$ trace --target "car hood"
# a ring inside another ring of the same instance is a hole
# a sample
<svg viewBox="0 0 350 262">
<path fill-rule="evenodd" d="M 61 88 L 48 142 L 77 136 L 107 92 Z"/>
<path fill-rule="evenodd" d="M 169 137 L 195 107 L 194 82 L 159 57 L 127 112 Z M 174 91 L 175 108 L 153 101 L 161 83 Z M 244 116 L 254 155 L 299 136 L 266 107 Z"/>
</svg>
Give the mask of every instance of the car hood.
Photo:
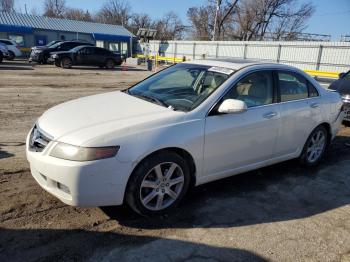
<svg viewBox="0 0 350 262">
<path fill-rule="evenodd" d="M 68 54 L 72 52 L 69 51 L 58 51 L 54 52 L 50 52 L 50 55 L 58 54 L 56 55 L 63 54 Z"/>
<path fill-rule="evenodd" d="M 44 46 L 35 46 L 31 48 L 33 49 L 31 50 L 41 50 L 48 49 L 48 47 Z"/>
<path fill-rule="evenodd" d="M 117 91 L 96 95 L 90 96 L 74 100 L 55 106 L 44 113 L 39 119 L 37 123 L 40 129 L 50 136 L 53 140 L 81 146 L 96 146 L 96 140 L 101 144 L 101 140 L 108 144 L 107 136 L 113 133 L 114 137 L 120 135 L 130 134 L 130 132 L 140 132 L 146 128 L 153 128 L 157 125 L 162 125 L 173 122 L 177 118 L 183 118 L 185 112 L 180 112 L 145 101 L 122 92 Z"/>
</svg>

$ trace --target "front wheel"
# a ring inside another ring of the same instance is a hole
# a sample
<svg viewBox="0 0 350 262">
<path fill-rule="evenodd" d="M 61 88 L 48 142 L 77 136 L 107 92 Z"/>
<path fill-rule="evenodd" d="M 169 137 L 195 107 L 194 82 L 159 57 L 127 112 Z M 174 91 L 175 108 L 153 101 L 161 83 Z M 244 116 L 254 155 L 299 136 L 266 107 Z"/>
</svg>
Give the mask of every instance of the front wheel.
<svg viewBox="0 0 350 262">
<path fill-rule="evenodd" d="M 72 66 L 72 60 L 70 58 L 66 57 L 64 57 L 63 59 L 62 57 L 61 63 L 61 67 L 67 69 L 71 68 Z"/>
<path fill-rule="evenodd" d="M 114 60 L 110 59 L 109 58 L 106 62 L 106 68 L 109 69 L 113 69 L 115 66 L 115 64 Z"/>
<path fill-rule="evenodd" d="M 140 163 L 131 176 L 127 186 L 126 197 L 126 201 L 131 208 L 138 213 L 145 216 L 158 215 L 166 212 L 177 205 L 182 199 L 188 190 L 190 182 L 190 176 L 189 169 L 184 159 L 177 154 L 172 152 L 164 152 L 161 154 L 157 154 L 149 157 Z"/>
<path fill-rule="evenodd" d="M 300 162 L 305 165 L 308 166 L 316 166 L 322 159 L 326 151 L 328 140 L 328 133 L 324 126 L 318 126 L 317 128 L 313 130 L 313 131 L 308 138 L 304 146 L 302 153 L 300 157 Z"/>
</svg>

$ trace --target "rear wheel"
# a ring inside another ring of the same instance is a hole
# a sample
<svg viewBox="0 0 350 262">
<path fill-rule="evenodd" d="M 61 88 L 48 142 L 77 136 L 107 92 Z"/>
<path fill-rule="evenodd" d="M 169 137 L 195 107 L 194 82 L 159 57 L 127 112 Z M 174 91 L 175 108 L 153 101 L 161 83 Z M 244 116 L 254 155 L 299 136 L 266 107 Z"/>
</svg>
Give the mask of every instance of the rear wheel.
<svg viewBox="0 0 350 262">
<path fill-rule="evenodd" d="M 72 60 L 70 58 L 66 57 L 65 57 L 61 59 L 61 67 L 67 69 L 71 68 L 72 66 Z"/>
<path fill-rule="evenodd" d="M 322 159 L 326 151 L 328 140 L 328 133 L 325 127 L 321 126 L 318 126 L 310 135 L 304 146 L 302 153 L 300 157 L 300 162 L 305 165 L 308 166 L 316 166 Z"/>
<path fill-rule="evenodd" d="M 115 64 L 114 60 L 110 59 L 109 58 L 106 62 L 106 68 L 109 69 L 113 69 L 115 66 Z"/>
<path fill-rule="evenodd" d="M 126 200 L 128 204 L 133 210 L 142 215 L 148 216 L 161 214 L 166 212 L 177 205 L 181 201 L 188 189 L 190 181 L 190 176 L 189 169 L 184 159 L 175 153 L 171 152 L 164 152 L 160 154 L 153 155 L 142 161 L 134 171 L 128 183 L 126 194 Z"/>
<path fill-rule="evenodd" d="M 0 53 L 0 63 L 2 63 L 3 59 L 3 55 L 1 51 Z"/>
</svg>

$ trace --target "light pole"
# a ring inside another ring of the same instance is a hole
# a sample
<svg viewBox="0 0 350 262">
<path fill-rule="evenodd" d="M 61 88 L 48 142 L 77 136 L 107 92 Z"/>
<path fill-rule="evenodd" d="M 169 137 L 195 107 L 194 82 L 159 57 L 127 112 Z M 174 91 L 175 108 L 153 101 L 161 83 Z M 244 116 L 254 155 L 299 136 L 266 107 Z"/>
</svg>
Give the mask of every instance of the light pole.
<svg viewBox="0 0 350 262">
<path fill-rule="evenodd" d="M 213 34 L 212 41 L 215 41 L 216 34 L 216 30 L 217 24 L 218 13 L 220 9 L 221 1 L 223 0 L 217 0 L 216 5 L 216 11 L 215 15 L 214 24 Z"/>
</svg>

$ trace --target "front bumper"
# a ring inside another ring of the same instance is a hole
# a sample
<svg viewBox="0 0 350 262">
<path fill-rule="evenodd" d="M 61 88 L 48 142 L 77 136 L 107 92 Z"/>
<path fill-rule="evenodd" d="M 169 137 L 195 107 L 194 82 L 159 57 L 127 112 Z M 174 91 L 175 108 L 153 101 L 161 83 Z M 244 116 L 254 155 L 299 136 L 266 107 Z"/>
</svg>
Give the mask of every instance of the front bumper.
<svg viewBox="0 0 350 262">
<path fill-rule="evenodd" d="M 32 51 L 29 58 L 29 62 L 40 62 L 42 61 L 42 57 L 41 53 L 36 53 Z"/>
<path fill-rule="evenodd" d="M 31 173 L 34 178 L 42 188 L 59 199 L 66 204 L 74 206 L 97 206 L 120 205 L 123 203 L 124 194 L 128 179 L 132 168 L 131 163 L 122 162 L 114 158 L 93 161 L 81 162 L 64 160 L 49 156 L 49 152 L 57 142 L 51 141 L 47 147 L 41 152 L 36 152 L 30 151 L 28 146 L 29 138 L 28 134 L 26 150 L 27 158 L 30 164 Z"/>
<path fill-rule="evenodd" d="M 349 123 L 350 121 L 350 100 L 346 101 L 348 102 L 344 101 L 343 107 L 344 105 L 344 122 Z"/>
</svg>

